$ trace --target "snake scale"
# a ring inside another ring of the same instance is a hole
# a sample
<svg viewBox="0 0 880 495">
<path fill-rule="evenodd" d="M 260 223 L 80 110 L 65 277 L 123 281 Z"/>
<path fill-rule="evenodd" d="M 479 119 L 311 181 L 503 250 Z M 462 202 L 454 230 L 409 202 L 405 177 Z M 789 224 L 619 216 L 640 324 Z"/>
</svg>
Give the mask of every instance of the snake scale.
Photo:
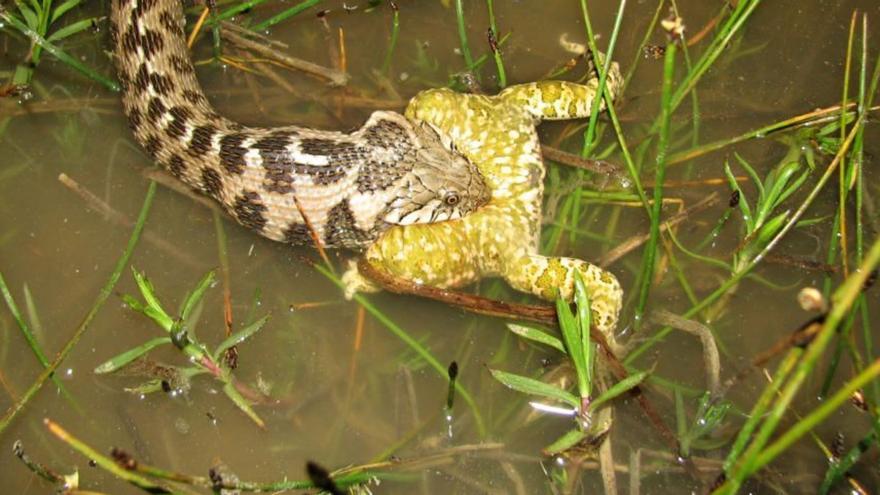
<svg viewBox="0 0 880 495">
<path fill-rule="evenodd" d="M 477 168 L 453 148 L 449 140 L 433 126 L 389 111 L 375 111 L 363 126 L 349 134 L 294 126 L 267 128 L 244 126 L 220 115 L 211 107 L 197 80 L 184 37 L 182 0 L 112 0 L 110 34 L 119 79 L 123 88 L 123 107 L 133 134 L 150 156 L 181 181 L 217 200 L 239 223 L 271 239 L 296 244 L 311 243 L 313 231 L 326 247 L 365 248 L 389 227 L 438 222 L 460 218 L 486 203 L 491 195 Z"/>
</svg>

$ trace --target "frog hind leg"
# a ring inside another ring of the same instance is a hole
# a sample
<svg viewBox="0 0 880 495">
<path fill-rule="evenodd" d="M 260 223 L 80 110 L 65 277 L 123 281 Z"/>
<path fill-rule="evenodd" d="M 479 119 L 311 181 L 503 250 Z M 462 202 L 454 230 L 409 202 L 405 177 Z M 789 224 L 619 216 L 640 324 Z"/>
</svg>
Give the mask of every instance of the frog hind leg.
<svg viewBox="0 0 880 495">
<path fill-rule="evenodd" d="M 557 291 L 564 299 L 571 301 L 574 294 L 574 273 L 579 272 L 585 284 L 590 300 L 593 325 L 604 334 L 614 347 L 614 333 L 623 299 L 623 292 L 617 278 L 609 272 L 597 266 L 579 259 L 564 257 L 549 257 L 536 254 L 528 254 L 506 265 L 502 276 L 515 289 L 551 301 L 556 299 Z"/>
</svg>

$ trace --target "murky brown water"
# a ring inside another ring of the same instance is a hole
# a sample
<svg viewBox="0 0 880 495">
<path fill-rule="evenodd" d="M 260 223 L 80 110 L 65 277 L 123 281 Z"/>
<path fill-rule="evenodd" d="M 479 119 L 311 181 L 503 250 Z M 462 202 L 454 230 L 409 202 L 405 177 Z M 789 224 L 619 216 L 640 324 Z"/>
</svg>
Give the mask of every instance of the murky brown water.
<svg viewBox="0 0 880 495">
<path fill-rule="evenodd" d="M 306 459 L 334 468 L 366 463 L 401 442 L 394 454 L 404 461 L 425 461 L 425 468 L 391 470 L 400 477 L 373 488 L 374 493 L 549 493 L 562 471 L 539 451 L 570 426 L 562 417 L 530 417 L 526 398 L 492 380 L 487 366 L 532 376 L 560 361 L 556 353 L 527 345 L 507 332 L 503 320 L 473 316 L 432 302 L 383 294 L 368 299 L 444 364 L 456 360 L 461 368 L 461 383 L 474 396 L 477 413 L 459 398 L 450 426 L 442 417 L 448 382 L 373 317 L 365 317 L 362 340 L 357 341 L 358 304 L 345 301 L 337 287 L 303 260 L 317 260 L 314 251 L 271 243 L 224 219 L 233 315 L 239 325 L 253 315 L 272 314 L 264 330 L 239 348 L 238 378 L 249 385 L 264 380 L 279 404 L 255 407 L 268 426 L 261 431 L 232 405 L 212 378 L 197 376 L 187 396 L 158 393 L 139 398 L 122 390 L 140 383 L 137 377 L 93 375 L 93 367 L 123 350 L 160 335 L 159 329 L 112 296 L 58 373 L 69 399 L 49 382 L 0 438 L 0 492 L 43 494 L 53 489 L 30 473 L 10 452 L 13 441 L 21 439 L 30 456 L 64 474 L 80 468 L 81 487 L 107 493 L 135 492 L 48 434 L 41 421 L 49 417 L 103 453 L 117 445 L 145 463 L 202 476 L 219 459 L 243 480 L 303 479 Z M 37 70 L 32 101 L 20 106 L 2 103 L 9 120 L 3 133 L 0 172 L 0 270 L 21 307 L 24 285 L 32 292 L 40 318 L 40 340 L 50 357 L 68 340 L 109 274 L 131 231 L 91 208 L 56 178 L 63 172 L 128 218 L 134 218 L 146 192 L 148 160 L 134 145 L 115 95 L 46 56 Z M 880 8 L 873 0 L 826 2 L 765 2 L 699 86 L 702 143 L 723 138 L 839 102 L 848 24 L 854 8 L 865 9 L 873 26 L 880 22 Z M 131 264 L 149 275 L 169 309 L 208 271 L 221 265 L 212 211 L 178 193 L 161 188 Z M 798 288 L 823 283 L 823 273 L 766 262 L 755 272 L 778 287 L 746 280 L 712 324 L 722 350 L 722 380 L 747 366 L 750 359 L 809 318 L 793 302 Z M 351 98 L 339 109 L 333 91 L 302 75 L 283 73 L 304 95 L 292 96 L 265 79 L 246 80 L 238 70 L 209 65 L 200 67 L 200 78 L 219 111 L 249 124 L 297 123 L 344 130 L 358 126 L 374 108 Z M 312 10 L 270 32 L 304 58 L 328 64 L 328 38 L 344 29 L 348 67 L 358 91 L 393 106 L 395 98 L 378 90 L 370 71 L 382 65 L 391 23 L 390 7 L 344 12 L 341 2 L 326 2 L 329 36 Z M 401 33 L 391 68 L 391 82 L 405 99 L 422 89 L 448 84 L 449 74 L 462 70 L 454 13 L 439 2 L 399 1 Z M 584 29 L 578 1 L 496 2 L 499 29 L 512 34 L 503 51 L 510 82 L 524 82 L 543 77 L 571 58 L 557 43 L 562 32 L 580 40 Z M 612 432 L 620 493 L 626 493 L 638 477 L 642 493 L 687 493 L 699 486 L 662 457 L 673 454 L 632 400 L 619 402 Z M 706 383 L 701 351 L 695 338 L 676 332 L 633 364 L 665 380 L 651 385 L 648 396 L 672 430 L 675 422 L 671 380 L 682 386 L 689 415 Z M 647 226 L 642 208 L 594 205 L 578 228 L 592 235 L 564 236 L 556 252 L 594 259 Z M 0 312 L 0 409 L 5 410 L 29 387 L 41 369 L 5 307 Z M 806 440 L 790 451 L 752 486 L 757 493 L 815 491 L 827 466 L 821 450 Z M 619 109 L 630 142 L 637 143 L 657 113 L 662 62 L 642 59 Z M 783 144 L 760 139 L 724 149 L 670 169 L 668 180 L 723 178 L 723 162 L 737 151 L 763 174 L 786 153 Z M 834 182 L 806 216 L 830 215 L 825 222 L 791 233 L 779 252 L 821 262 L 826 256 Z M 628 70 L 657 3 L 631 0 L 615 57 Z M 767 381 L 755 372 L 729 390 L 734 409 L 718 436 L 731 437 Z M 828 444 L 841 431 L 848 447 L 867 432 L 868 419 L 847 406 L 815 432 Z M 223 289 L 219 284 L 208 293 L 197 332 L 212 345 L 223 339 Z M 87 63 L 110 74 L 104 32 L 72 39 L 64 45 Z M 727 274 L 676 252 L 677 259 L 698 295 L 708 294 Z M 652 294 L 651 308 L 684 312 L 689 301 L 670 271 Z M 467 2 L 471 46 L 476 56 L 486 53 L 487 14 L 483 2 Z M 724 206 L 697 215 L 678 232 L 680 240 L 692 248 L 710 232 Z M 719 2 L 685 1 L 678 3 L 691 36 L 716 15 Z M 0 33 L 0 76 L 13 67 L 24 51 L 21 39 Z M 642 251 L 637 250 L 610 266 L 632 295 Z M 713 191 L 729 196 L 726 185 L 667 189 L 667 196 L 690 206 Z M 593 24 L 606 44 L 617 6 L 613 2 L 592 2 Z M 704 254 L 725 259 L 737 245 L 736 219 Z M 586 464 L 576 493 L 601 493 L 602 481 L 593 463 Z M 820 380 L 818 374 L 797 403 L 800 413 L 813 410 Z M 687 149 L 688 108 L 675 115 L 682 128 L 675 149 Z M 854 472 L 869 489 L 880 486 L 878 473 L 862 466 Z M 178 352 L 165 348 L 151 356 L 172 365 L 185 362 Z M 725 447 L 697 453 L 703 467 L 726 455 Z M 543 141 L 557 143 L 565 124 L 545 125 Z M 497 90 L 491 62 L 480 71 L 487 91 Z M 116 292 L 135 293 L 135 285 L 126 269 Z M 630 477 L 630 459 L 641 448 L 641 476 Z M 869 193 L 877 194 L 877 179 L 870 162 L 865 171 Z M 210 57 L 209 42 L 201 42 L 196 58 Z M 561 142 L 567 150 L 580 150 L 578 137 Z M 258 9 L 253 15 L 262 20 L 278 7 Z M 519 298 L 499 285 L 492 295 Z M 880 32 L 870 28 L 874 57 Z M 349 254 L 332 253 L 338 268 Z M 634 305 L 627 305 L 623 319 L 630 323 Z M 877 130 L 867 151 L 877 153 Z M 695 58 L 706 42 L 691 49 Z M 554 164 L 565 178 L 572 173 Z"/>
</svg>

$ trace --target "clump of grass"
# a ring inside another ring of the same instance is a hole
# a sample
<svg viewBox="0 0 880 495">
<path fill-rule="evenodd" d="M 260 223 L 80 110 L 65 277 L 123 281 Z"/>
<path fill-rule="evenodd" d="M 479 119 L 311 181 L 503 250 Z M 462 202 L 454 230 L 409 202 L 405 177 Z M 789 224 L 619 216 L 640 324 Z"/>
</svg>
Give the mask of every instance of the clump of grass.
<svg viewBox="0 0 880 495">
<path fill-rule="evenodd" d="M 25 59 L 17 66 L 10 83 L 16 86 L 26 86 L 30 84 L 34 74 L 34 70 L 41 60 L 43 49 L 67 65 L 114 91 L 119 91 L 118 84 L 95 71 L 61 49 L 58 44 L 74 35 L 95 27 L 99 22 L 99 17 L 91 17 L 78 20 L 62 26 L 62 20 L 66 20 L 70 13 L 82 4 L 84 0 L 66 0 L 59 2 L 51 0 L 15 1 L 16 12 L 13 13 L 0 5 L 0 30 L 9 32 L 10 28 L 31 40 L 31 47 Z"/>
<path fill-rule="evenodd" d="M 283 492 L 295 490 L 308 490 L 318 488 L 326 490 L 332 487 L 337 491 L 328 493 L 342 493 L 342 489 L 352 489 L 356 493 L 369 493 L 365 486 L 378 480 L 384 473 L 371 469 L 377 466 L 357 466 L 330 473 L 311 461 L 307 463 L 306 470 L 310 480 L 295 480 L 285 479 L 274 482 L 256 482 L 240 481 L 234 477 L 224 477 L 219 469 L 211 468 L 208 476 L 200 476 L 166 470 L 140 462 L 129 453 L 118 448 L 113 448 L 110 456 L 101 453 L 87 442 L 72 434 L 59 424 L 49 419 L 44 419 L 44 425 L 54 436 L 85 457 L 92 463 L 117 478 L 144 492 L 157 494 L 190 493 L 193 488 L 209 489 L 216 493 L 241 492 Z M 30 470 L 56 485 L 66 493 L 80 493 L 79 471 L 66 475 L 59 475 L 26 456 L 23 447 L 18 441 L 15 446 L 15 454 Z M 180 486 L 192 487 L 189 491 Z M 389 467 L 389 462 L 383 467 Z"/>
<path fill-rule="evenodd" d="M 543 450 L 548 454 L 561 453 L 579 444 L 591 444 L 602 438 L 610 428 L 610 424 L 593 421 L 594 416 L 603 407 L 607 407 L 613 399 L 636 387 L 648 376 L 647 372 L 634 373 L 595 396 L 598 349 L 596 343 L 591 341 L 590 335 L 591 315 L 587 291 L 580 276 L 575 277 L 575 313 L 573 313 L 563 298 L 557 298 L 556 308 L 562 339 L 541 330 L 517 325 L 509 325 L 510 330 L 522 337 L 553 348 L 565 354 L 570 360 L 576 375 L 576 394 L 558 386 L 528 377 L 493 369 L 491 373 L 496 380 L 517 391 L 552 401 L 553 406 L 537 402 L 530 403 L 534 408 L 566 415 L 575 419 L 573 427 Z"/>
<path fill-rule="evenodd" d="M 223 357 L 227 350 L 243 342 L 261 330 L 268 319 L 268 315 L 261 317 L 225 339 L 212 351 L 196 337 L 194 326 L 198 307 L 207 290 L 215 283 L 214 272 L 207 273 L 182 301 L 177 317 L 171 317 L 161 304 L 153 286 L 143 273 L 133 269 L 133 274 L 142 297 L 143 302 L 129 295 L 123 296 L 125 302 L 132 309 L 148 317 L 164 331 L 167 335 L 155 338 L 115 356 L 95 368 L 94 372 L 99 374 L 115 372 L 132 364 L 155 348 L 164 345 L 172 344 L 184 354 L 192 365 L 184 367 L 169 366 L 153 367 L 154 374 L 162 375 L 131 390 L 136 393 L 149 393 L 172 388 L 172 384 L 185 389 L 191 378 L 201 374 L 209 374 L 223 384 L 222 390 L 233 403 L 261 428 L 265 426 L 264 422 L 253 410 L 249 401 L 242 394 L 243 388 L 235 379 L 227 362 Z"/>
</svg>

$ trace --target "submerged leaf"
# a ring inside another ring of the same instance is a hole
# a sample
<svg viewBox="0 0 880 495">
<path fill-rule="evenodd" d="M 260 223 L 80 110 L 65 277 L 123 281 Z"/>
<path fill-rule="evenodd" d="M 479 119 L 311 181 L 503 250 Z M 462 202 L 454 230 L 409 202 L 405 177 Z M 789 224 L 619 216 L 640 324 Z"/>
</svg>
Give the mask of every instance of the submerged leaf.
<svg viewBox="0 0 880 495">
<path fill-rule="evenodd" d="M 767 222 L 761 228 L 756 239 L 758 247 L 762 247 L 768 243 L 780 230 L 785 224 L 789 217 L 790 211 L 784 211 Z"/>
<path fill-rule="evenodd" d="M 265 428 L 265 424 L 263 421 L 253 410 L 248 402 L 238 391 L 232 382 L 227 382 L 223 388 L 224 393 L 232 400 L 234 404 L 248 416 L 255 423 L 261 428 Z"/>
<path fill-rule="evenodd" d="M 572 429 L 567 432 L 548 446 L 543 449 L 543 453 L 546 455 L 553 455 L 558 454 L 567 450 L 578 444 L 586 438 L 587 432 L 577 429 Z"/>
<path fill-rule="evenodd" d="M 144 395 L 161 391 L 162 389 L 162 380 L 154 379 L 134 387 L 128 387 L 124 388 L 125 391 L 136 395 Z"/>
</svg>

